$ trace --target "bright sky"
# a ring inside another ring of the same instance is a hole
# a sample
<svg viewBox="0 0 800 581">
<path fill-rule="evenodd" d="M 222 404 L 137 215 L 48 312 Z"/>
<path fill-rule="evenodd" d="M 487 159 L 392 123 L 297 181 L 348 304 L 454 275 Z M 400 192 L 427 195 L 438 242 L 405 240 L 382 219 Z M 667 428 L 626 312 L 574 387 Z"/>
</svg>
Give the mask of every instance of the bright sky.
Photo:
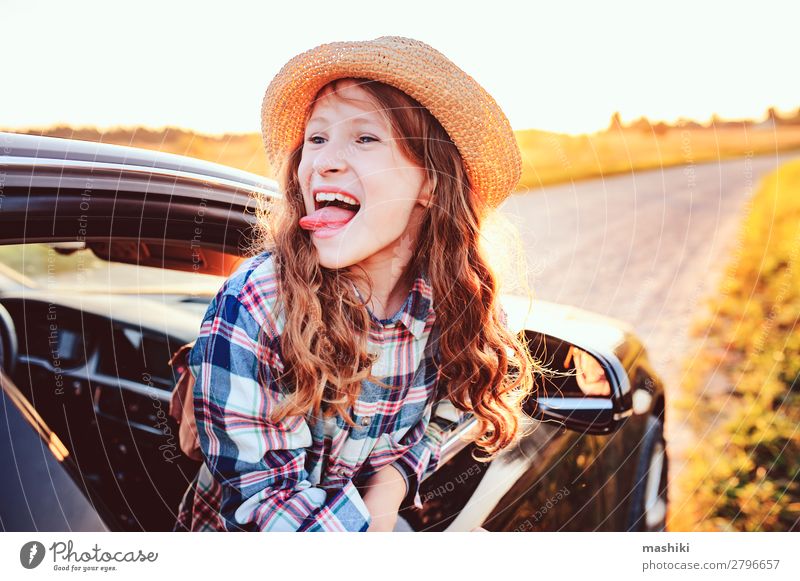
<svg viewBox="0 0 800 581">
<path fill-rule="evenodd" d="M 787 113 L 800 107 L 800 84 L 797 67 L 800 2 L 665 2 L 469 1 L 397 0 L 392 2 L 295 0 L 249 3 L 232 0 L 214 3 L 140 0 L 136 2 L 72 1 L 0 0 L 2 71 L 0 79 L 0 127 L 18 128 L 59 123 L 108 127 L 116 125 L 177 126 L 210 133 L 259 131 L 260 100 L 272 76 L 294 55 L 324 42 L 369 39 L 384 35 L 410 36 L 430 43 L 479 81 L 501 105 L 515 129 L 533 128 L 570 133 L 590 132 L 606 127 L 613 111 L 620 111 L 624 122 L 646 114 L 651 120 L 675 121 L 680 115 L 706 122 L 714 111 L 725 118 L 761 118 L 770 104 Z"/>
</svg>

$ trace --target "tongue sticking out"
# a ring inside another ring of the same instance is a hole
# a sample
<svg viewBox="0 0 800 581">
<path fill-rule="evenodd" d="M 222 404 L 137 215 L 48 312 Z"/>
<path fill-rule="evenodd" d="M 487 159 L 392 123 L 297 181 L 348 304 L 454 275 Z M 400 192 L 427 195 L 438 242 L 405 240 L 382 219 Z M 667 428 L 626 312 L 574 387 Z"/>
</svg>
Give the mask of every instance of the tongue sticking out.
<svg viewBox="0 0 800 581">
<path fill-rule="evenodd" d="M 299 224 L 301 228 L 312 231 L 328 228 L 337 228 L 347 224 L 354 216 L 358 212 L 334 206 L 327 206 L 317 210 L 310 214 L 301 218 Z"/>
</svg>

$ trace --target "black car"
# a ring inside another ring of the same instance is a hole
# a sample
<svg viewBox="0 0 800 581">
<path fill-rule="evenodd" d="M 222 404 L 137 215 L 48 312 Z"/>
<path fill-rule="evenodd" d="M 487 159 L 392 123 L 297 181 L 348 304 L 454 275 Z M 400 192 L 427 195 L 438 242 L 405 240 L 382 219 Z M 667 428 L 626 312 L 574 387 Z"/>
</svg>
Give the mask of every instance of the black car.
<svg viewBox="0 0 800 581">
<path fill-rule="evenodd" d="M 0 360 L 2 384 L 0 419 L 0 528 L 10 531 L 59 530 L 171 530 L 180 498 L 200 465 L 180 453 L 176 426 L 166 411 L 176 376 L 168 360 L 178 348 L 196 337 L 205 308 L 228 274 L 244 259 L 253 239 L 255 193 L 268 200 L 279 195 L 273 182 L 255 175 L 195 159 L 128 147 L 0 132 Z M 531 310 L 526 299 L 507 295 L 503 300 L 511 326 L 523 334 L 535 356 L 560 373 L 540 378 L 537 396 L 526 402 L 525 438 L 488 464 L 473 459 L 474 446 L 460 437 L 470 423 L 453 432 L 445 443 L 439 468 L 421 484 L 424 509 L 403 508 L 397 530 L 469 530 L 481 526 L 490 531 L 663 530 L 666 514 L 667 455 L 663 431 L 665 405 L 663 385 L 648 362 L 644 347 L 626 324 L 566 306 L 536 300 Z M 572 365 L 577 352 L 593 359 L 605 375 L 609 395 L 586 393 Z M 450 422 L 445 408 L 434 420 Z"/>
</svg>

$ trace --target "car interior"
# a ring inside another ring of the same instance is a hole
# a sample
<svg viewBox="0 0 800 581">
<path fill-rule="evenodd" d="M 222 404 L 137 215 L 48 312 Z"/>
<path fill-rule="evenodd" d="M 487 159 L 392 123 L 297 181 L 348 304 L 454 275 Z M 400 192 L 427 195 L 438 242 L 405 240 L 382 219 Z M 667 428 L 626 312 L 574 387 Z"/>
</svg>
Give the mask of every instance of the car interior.
<svg viewBox="0 0 800 581">
<path fill-rule="evenodd" d="M 171 530 L 180 499 L 200 466 L 180 453 L 177 425 L 168 413 L 170 394 L 177 377 L 169 362 L 174 351 L 194 338 L 210 295 L 141 293 L 129 292 L 135 277 L 115 288 L 109 284 L 110 293 L 82 293 L 59 283 L 20 288 L 17 281 L 7 280 L 0 286 L 2 366 L 18 391 L 31 404 L 47 426 L 66 447 L 73 472 L 80 475 L 80 485 L 111 530 Z M 47 249 L 47 264 L 59 264 L 59 256 L 53 246 Z M 98 245 L 95 257 L 109 259 L 109 245 Z M 237 261 L 216 256 L 218 270 Z M 122 252 L 125 245 L 118 245 L 116 252 Z"/>
</svg>

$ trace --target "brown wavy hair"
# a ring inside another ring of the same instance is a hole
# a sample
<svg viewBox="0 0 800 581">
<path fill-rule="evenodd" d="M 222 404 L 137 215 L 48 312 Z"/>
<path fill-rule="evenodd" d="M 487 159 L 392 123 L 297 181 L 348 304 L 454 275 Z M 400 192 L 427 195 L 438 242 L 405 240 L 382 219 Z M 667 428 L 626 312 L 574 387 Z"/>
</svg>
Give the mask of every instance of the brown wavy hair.
<svg viewBox="0 0 800 581">
<path fill-rule="evenodd" d="M 416 244 L 402 279 L 406 282 L 413 281 L 423 268 L 431 281 L 436 322 L 440 327 L 437 399 L 448 398 L 457 409 L 473 413 L 478 423 L 474 443 L 485 452 L 485 461 L 519 438 L 522 405 L 534 389 L 534 372 L 539 366 L 527 350 L 524 338 L 509 331 L 499 318 L 498 281 L 480 244 L 481 226 L 489 208 L 470 186 L 460 154 L 442 126 L 430 112 L 407 94 L 387 84 L 367 79 L 351 79 L 368 92 L 388 118 L 398 145 L 408 158 L 424 168 L 433 185 L 431 204 L 426 208 Z M 370 320 L 367 307 L 370 297 L 360 302 L 352 287 L 360 281 L 359 288 L 372 288 L 367 274 L 357 268 L 330 269 L 320 266 L 310 235 L 297 224 L 306 211 L 298 176 L 302 142 L 277 170 L 282 198 L 258 204 L 255 249 L 273 251 L 279 280 L 279 305 L 286 317 L 280 340 L 284 371 L 277 379 L 288 395 L 276 411 L 272 422 L 293 414 L 340 415 L 349 425 L 355 426 L 346 409 L 357 400 L 363 378 L 391 388 L 370 374 L 374 357 L 366 350 Z M 341 79 L 322 87 L 315 99 L 337 89 Z"/>
</svg>

